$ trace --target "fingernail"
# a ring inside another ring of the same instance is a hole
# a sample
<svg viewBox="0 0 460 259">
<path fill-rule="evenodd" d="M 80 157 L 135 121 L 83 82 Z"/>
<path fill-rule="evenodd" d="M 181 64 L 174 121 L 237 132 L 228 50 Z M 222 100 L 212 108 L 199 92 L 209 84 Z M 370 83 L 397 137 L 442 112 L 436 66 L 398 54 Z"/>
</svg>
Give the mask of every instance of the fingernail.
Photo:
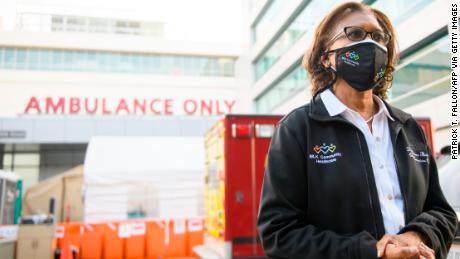
<svg viewBox="0 0 460 259">
<path fill-rule="evenodd" d="M 379 258 L 383 255 L 380 254 L 382 253 L 380 249 L 378 249 L 378 256 Z"/>
</svg>

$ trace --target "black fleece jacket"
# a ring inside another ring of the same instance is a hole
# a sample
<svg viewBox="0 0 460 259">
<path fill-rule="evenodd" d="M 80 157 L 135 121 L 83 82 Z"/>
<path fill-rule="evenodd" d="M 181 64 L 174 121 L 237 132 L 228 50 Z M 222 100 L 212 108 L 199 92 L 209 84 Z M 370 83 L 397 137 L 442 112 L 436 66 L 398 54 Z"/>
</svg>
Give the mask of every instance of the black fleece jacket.
<svg viewBox="0 0 460 259">
<path fill-rule="evenodd" d="M 376 242 L 385 234 L 384 225 L 369 153 L 364 135 L 359 129 L 339 115 L 335 116 L 329 115 L 319 94 L 314 99 L 283 117 L 277 125 L 268 152 L 268 159 L 264 177 L 257 222 L 258 231 L 266 254 L 270 258 L 315 259 L 377 259 Z M 435 250 L 437 259 L 445 259 L 454 238 L 458 223 L 456 214 L 443 195 L 439 183 L 437 167 L 431 150 L 421 128 L 412 116 L 384 102 L 395 121 L 388 120 L 400 185 L 404 201 L 405 225 L 399 233 L 414 230 L 419 232 L 427 241 L 427 245 Z"/>
</svg>

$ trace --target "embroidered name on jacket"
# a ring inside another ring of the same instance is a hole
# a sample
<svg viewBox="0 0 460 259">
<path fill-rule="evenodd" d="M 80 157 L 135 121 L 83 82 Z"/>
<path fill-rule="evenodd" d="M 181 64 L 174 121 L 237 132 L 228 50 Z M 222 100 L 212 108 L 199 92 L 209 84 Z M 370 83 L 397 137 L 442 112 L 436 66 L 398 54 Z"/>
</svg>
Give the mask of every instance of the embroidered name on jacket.
<svg viewBox="0 0 460 259">
<path fill-rule="evenodd" d="M 336 162 L 338 157 L 342 157 L 342 153 L 341 152 L 337 152 L 336 147 L 336 145 L 332 144 L 326 145 L 324 142 L 321 146 L 317 145 L 316 145 L 312 148 L 314 152 L 309 154 L 309 159 L 313 159 L 316 163 L 325 164 L 332 163 Z"/>
<path fill-rule="evenodd" d="M 407 147 L 406 146 L 406 151 L 407 151 L 409 156 L 417 162 L 424 163 L 428 163 L 429 157 L 427 153 L 423 151 L 417 152 L 412 149 L 413 148 Z"/>
</svg>

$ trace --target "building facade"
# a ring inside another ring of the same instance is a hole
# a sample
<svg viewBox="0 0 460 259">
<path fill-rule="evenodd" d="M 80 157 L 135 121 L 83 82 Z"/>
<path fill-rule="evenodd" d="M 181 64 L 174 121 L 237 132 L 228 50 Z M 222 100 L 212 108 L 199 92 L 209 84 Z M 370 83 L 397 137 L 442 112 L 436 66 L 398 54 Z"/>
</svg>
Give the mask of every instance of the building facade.
<svg viewBox="0 0 460 259">
<path fill-rule="evenodd" d="M 239 59 L 241 48 L 239 44 L 207 42 L 167 37 L 167 25 L 161 21 L 149 20 L 145 16 L 118 10 L 107 10 L 108 3 L 99 7 L 96 2 L 92 8 L 79 1 L 73 4 L 63 6 L 53 1 L 14 1 L 15 21 L 2 20 L 4 30 L 0 31 L 0 152 L 0 164 L 3 169 L 17 172 L 21 174 L 27 187 L 76 165 L 83 163 L 87 145 L 92 136 L 106 136 L 193 137 L 202 136 L 222 114 L 243 112 L 249 109 L 239 99 L 239 89 L 248 89 L 248 82 L 238 78 L 246 78 Z"/>
</svg>

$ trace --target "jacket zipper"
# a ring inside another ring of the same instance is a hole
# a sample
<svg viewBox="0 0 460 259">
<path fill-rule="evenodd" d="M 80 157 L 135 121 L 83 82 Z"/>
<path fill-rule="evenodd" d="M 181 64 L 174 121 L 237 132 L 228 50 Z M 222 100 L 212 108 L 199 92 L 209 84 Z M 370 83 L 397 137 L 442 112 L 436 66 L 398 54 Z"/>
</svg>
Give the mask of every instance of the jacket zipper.
<svg viewBox="0 0 460 259">
<path fill-rule="evenodd" d="M 371 208 L 372 214 L 374 219 L 373 224 L 374 222 L 375 233 L 377 237 L 379 235 L 376 221 L 375 211 L 374 206 L 372 200 L 371 192 L 369 180 L 366 166 L 364 166 L 365 171 L 365 175 L 368 189 L 368 195 L 369 201 Z M 355 134 L 357 138 L 359 143 L 360 153 L 363 160 L 364 162 L 364 155 L 362 151 L 361 145 L 361 141 L 360 139 L 357 131 L 355 131 Z"/>
<path fill-rule="evenodd" d="M 404 219 L 404 224 L 408 223 L 407 222 L 408 213 L 407 202 L 405 194 L 401 181 L 401 177 L 399 169 L 399 165 L 396 157 L 395 152 L 393 152 L 393 156 L 395 161 L 396 167 L 396 171 L 398 176 L 400 189 L 402 198 L 403 198 L 404 204 L 404 214 L 405 212 Z M 398 132 L 395 137 L 395 146 L 397 142 L 397 138 L 399 134 L 399 132 Z"/>
</svg>

